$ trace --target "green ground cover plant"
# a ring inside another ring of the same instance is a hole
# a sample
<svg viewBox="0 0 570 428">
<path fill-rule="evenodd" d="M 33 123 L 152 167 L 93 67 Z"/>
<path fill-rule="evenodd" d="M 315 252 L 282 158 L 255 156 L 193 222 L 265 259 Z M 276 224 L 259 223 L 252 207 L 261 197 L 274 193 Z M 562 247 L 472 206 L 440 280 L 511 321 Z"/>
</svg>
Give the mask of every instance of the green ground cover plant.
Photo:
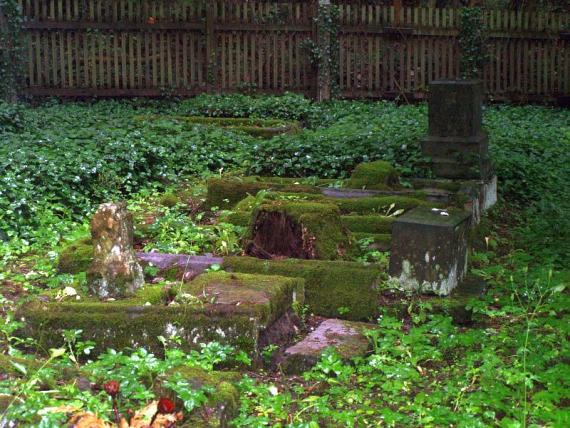
<svg viewBox="0 0 570 428">
<path fill-rule="evenodd" d="M 107 393 L 81 390 L 82 377 L 95 384 L 115 378 L 128 399 L 119 402 L 122 415 L 158 395 L 149 385 L 174 367 L 197 367 L 209 372 L 223 364 L 248 364 L 244 356 L 219 344 L 204 344 L 201 352 L 185 354 L 177 349 L 176 339 L 156 338 L 164 344 L 165 356 L 152 355 L 143 349 L 109 351 L 96 359 L 89 355 L 94 344 L 82 341 L 81 332 L 69 331 L 61 339 L 61 347 L 53 351 L 35 348 L 34 340 L 17 335 L 21 321 L 14 316 L 18 305 L 48 289 L 60 291 L 67 287 L 85 288 L 85 275 L 58 273 L 58 257 L 66 243 L 86 236 L 88 216 L 100 201 L 126 197 L 140 224 L 150 214 L 156 221 L 137 232 L 141 246 L 173 252 L 236 254 L 241 230 L 232 225 L 211 227 L 208 213 L 199 207 L 204 177 L 246 174 L 345 178 L 360 161 L 382 159 L 396 165 L 405 186 L 409 176 L 428 176 L 419 152 L 419 140 L 427 131 L 426 105 L 398 105 L 387 102 L 341 101 L 319 104 L 292 93 L 282 97 L 202 96 L 187 100 L 140 100 L 82 103 L 0 104 L 0 354 L 3 370 L 0 379 L 0 420 L 15 419 L 25 426 L 53 427 L 63 423 L 62 413 L 38 413 L 43 409 L 71 403 L 113 421 L 113 402 Z M 570 426 L 569 279 L 570 275 L 570 111 L 548 107 L 495 105 L 485 108 L 484 123 L 490 137 L 490 149 L 499 179 L 500 201 L 471 259 L 472 273 L 487 280 L 490 288 L 483 297 L 470 301 L 474 321 L 461 326 L 444 314 L 431 314 L 429 303 L 413 297 L 406 317 L 396 317 L 387 311 L 378 319 L 381 329 L 369 335 L 373 351 L 367 356 L 348 363 L 329 351 L 315 368 L 298 377 L 286 378 L 274 373 L 251 373 L 242 377 L 238 384 L 241 401 L 231 425 L 239 427 L 352 427 L 356 426 L 561 427 Z M 162 115 L 292 119 L 304 124 L 302 132 L 263 141 L 239 132 L 198 125 L 189 127 L 168 119 L 144 123 L 133 120 L 136 115 Z M 196 389 L 175 377 L 169 380 L 184 409 L 205 408 L 207 389 Z M 361 258 L 362 264 L 385 259 L 383 252 Z"/>
</svg>

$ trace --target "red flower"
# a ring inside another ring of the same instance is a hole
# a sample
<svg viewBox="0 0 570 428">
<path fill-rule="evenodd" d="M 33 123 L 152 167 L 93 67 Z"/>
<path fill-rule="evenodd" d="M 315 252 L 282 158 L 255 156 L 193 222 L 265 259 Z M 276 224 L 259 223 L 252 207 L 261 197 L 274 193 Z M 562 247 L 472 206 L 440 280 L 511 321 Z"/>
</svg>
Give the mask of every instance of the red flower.
<svg viewBox="0 0 570 428">
<path fill-rule="evenodd" d="M 168 414 L 173 412 L 175 409 L 175 405 L 173 401 L 167 398 L 163 397 L 158 401 L 157 409 L 158 407 L 158 413 L 164 414 Z"/>
<path fill-rule="evenodd" d="M 112 380 L 107 382 L 103 385 L 105 391 L 112 397 L 114 397 L 118 394 L 120 390 L 120 383 L 114 380 Z"/>
</svg>

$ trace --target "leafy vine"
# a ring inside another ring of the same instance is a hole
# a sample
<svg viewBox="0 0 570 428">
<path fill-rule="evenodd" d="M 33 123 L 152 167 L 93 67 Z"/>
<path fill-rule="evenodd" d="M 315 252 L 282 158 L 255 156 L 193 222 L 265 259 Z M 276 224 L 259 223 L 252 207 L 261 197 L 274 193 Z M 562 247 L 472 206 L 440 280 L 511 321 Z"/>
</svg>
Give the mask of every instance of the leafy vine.
<svg viewBox="0 0 570 428">
<path fill-rule="evenodd" d="M 340 27 L 338 20 L 340 12 L 338 6 L 328 4 L 319 6 L 317 14 L 313 19 L 317 26 L 317 40 L 307 39 L 303 42 L 302 46 L 308 50 L 311 65 L 318 70 L 318 84 L 321 89 L 325 84 L 330 84 L 331 96 L 333 98 L 340 96 L 339 75 L 339 46 L 338 35 Z"/>
<path fill-rule="evenodd" d="M 14 100 L 18 94 L 18 90 L 21 84 L 21 76 L 24 75 L 23 70 L 24 46 L 22 34 L 23 15 L 18 0 L 0 0 L 0 45 L 2 48 L 0 51 L 0 84 L 0 99 Z"/>
<path fill-rule="evenodd" d="M 467 79 L 480 78 L 485 64 L 489 61 L 487 50 L 487 29 L 484 20 L 484 13 L 482 9 L 478 7 L 466 7 L 461 9 L 460 14 L 460 29 L 458 42 L 461 50 L 460 69 L 460 74 L 462 78 Z"/>
</svg>

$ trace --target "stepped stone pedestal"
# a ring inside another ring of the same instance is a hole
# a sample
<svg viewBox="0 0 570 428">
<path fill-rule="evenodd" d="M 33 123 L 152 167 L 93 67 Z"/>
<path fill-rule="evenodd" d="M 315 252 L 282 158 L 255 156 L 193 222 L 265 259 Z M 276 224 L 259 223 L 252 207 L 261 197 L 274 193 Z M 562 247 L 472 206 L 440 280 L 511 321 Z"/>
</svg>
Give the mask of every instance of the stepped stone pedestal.
<svg viewBox="0 0 570 428">
<path fill-rule="evenodd" d="M 488 138 L 482 127 L 482 112 L 483 86 L 481 81 L 475 80 L 458 80 L 454 81 L 435 81 L 430 84 L 429 113 L 429 132 L 422 142 L 422 151 L 424 155 L 432 159 L 432 169 L 435 175 L 443 178 L 489 180 L 492 175 L 492 168 L 488 153 Z"/>
<path fill-rule="evenodd" d="M 449 295 L 464 277 L 467 269 L 468 234 L 470 214 L 464 211 L 445 211 L 437 209 L 417 208 L 398 218 L 393 225 L 392 249 L 390 259 L 389 274 L 397 287 L 409 291 L 417 291 L 431 293 L 439 295 Z"/>
</svg>

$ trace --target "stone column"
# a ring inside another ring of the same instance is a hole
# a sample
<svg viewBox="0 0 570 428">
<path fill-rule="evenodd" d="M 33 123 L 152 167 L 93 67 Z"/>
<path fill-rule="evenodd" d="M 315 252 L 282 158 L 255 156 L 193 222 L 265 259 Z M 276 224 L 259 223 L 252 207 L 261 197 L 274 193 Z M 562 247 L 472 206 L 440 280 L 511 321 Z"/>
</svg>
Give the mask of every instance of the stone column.
<svg viewBox="0 0 570 428">
<path fill-rule="evenodd" d="M 133 247 L 133 223 L 132 214 L 128 212 L 125 201 L 120 203 L 106 203 L 99 206 L 91 222 L 91 230 L 94 252 L 93 262 L 87 274 L 88 284 L 90 292 L 102 299 L 127 297 L 133 295 L 144 283 L 143 271 L 136 257 Z"/>
<path fill-rule="evenodd" d="M 422 142 L 422 153 L 432 160 L 432 169 L 435 176 L 443 178 L 489 180 L 493 174 L 488 152 L 488 138 L 482 127 L 482 117 L 483 83 L 478 80 L 456 80 L 454 81 L 435 81 L 430 84 L 429 109 L 429 132 Z"/>
</svg>

